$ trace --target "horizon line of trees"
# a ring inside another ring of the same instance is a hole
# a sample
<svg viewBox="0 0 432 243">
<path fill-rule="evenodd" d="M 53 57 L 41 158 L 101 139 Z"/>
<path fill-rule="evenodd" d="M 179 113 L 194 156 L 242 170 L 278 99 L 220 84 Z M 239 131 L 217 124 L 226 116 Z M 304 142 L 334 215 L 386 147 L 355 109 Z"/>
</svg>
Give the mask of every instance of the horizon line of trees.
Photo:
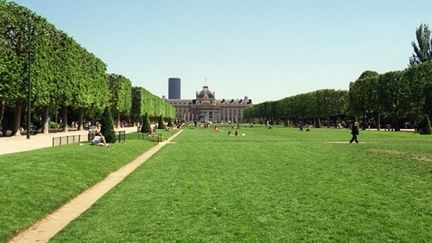
<svg viewBox="0 0 432 243">
<path fill-rule="evenodd" d="M 314 91 L 287 97 L 277 101 L 269 101 L 257 104 L 247 108 L 244 111 L 244 115 L 246 119 L 257 119 L 260 121 L 270 121 L 287 125 L 297 125 L 305 123 L 312 124 L 316 127 L 320 127 L 323 119 L 330 121 L 331 119 L 336 120 L 345 118 L 346 110 L 346 102 L 348 98 L 348 91 L 342 90 L 324 89 Z"/>
<path fill-rule="evenodd" d="M 0 124 L 4 129 L 10 129 L 13 135 L 19 134 L 19 129 L 24 123 L 22 118 L 26 116 L 23 111 L 28 108 L 28 91 L 31 86 L 31 99 L 32 121 L 40 124 L 42 132 L 47 133 L 50 114 L 61 114 L 63 132 L 68 130 L 68 113 L 77 121 L 79 130 L 83 129 L 83 119 L 94 120 L 100 118 L 105 107 L 109 107 L 118 127 L 122 118 L 134 123 L 141 121 L 141 117 L 147 112 L 150 116 L 162 116 L 166 118 L 175 118 L 175 109 L 169 103 L 147 91 L 138 93 L 133 90 L 144 88 L 133 87 L 130 80 L 122 75 L 106 73 L 106 64 L 92 53 L 88 51 L 68 35 L 51 24 L 47 20 L 28 9 L 15 3 L 4 0 L 0 0 Z M 134 105 L 132 101 L 140 101 L 140 106 Z"/>
<path fill-rule="evenodd" d="M 358 79 L 349 84 L 349 90 L 341 90 L 325 89 L 292 96 L 276 101 L 269 101 L 257 104 L 245 110 L 245 116 L 250 119 L 277 121 L 282 121 L 286 124 L 297 124 L 307 120 L 313 123 L 316 127 L 320 127 L 320 121 L 324 118 L 329 123 L 336 124 L 336 122 L 345 119 L 359 120 L 362 125 L 375 127 L 379 130 L 383 124 L 390 124 L 394 130 L 399 131 L 402 124 L 409 124 L 420 132 L 427 134 L 431 133 L 430 117 L 432 113 L 432 40 L 430 34 L 429 25 L 421 24 L 416 30 L 417 43 L 411 42 L 414 52 L 409 61 L 409 67 L 403 70 L 387 72 L 382 74 L 372 71 L 364 71 Z"/>
</svg>

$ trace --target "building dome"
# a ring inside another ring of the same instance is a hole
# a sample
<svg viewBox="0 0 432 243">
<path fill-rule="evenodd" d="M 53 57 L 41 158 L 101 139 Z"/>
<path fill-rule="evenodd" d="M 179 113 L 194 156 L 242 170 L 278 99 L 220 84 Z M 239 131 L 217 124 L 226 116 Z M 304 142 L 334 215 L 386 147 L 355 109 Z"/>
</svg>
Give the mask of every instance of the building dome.
<svg viewBox="0 0 432 243">
<path fill-rule="evenodd" d="M 208 86 L 203 86 L 203 88 L 198 94 L 198 91 L 196 97 L 199 99 L 214 99 L 215 97 L 214 92 L 211 92 L 208 88 Z"/>
</svg>

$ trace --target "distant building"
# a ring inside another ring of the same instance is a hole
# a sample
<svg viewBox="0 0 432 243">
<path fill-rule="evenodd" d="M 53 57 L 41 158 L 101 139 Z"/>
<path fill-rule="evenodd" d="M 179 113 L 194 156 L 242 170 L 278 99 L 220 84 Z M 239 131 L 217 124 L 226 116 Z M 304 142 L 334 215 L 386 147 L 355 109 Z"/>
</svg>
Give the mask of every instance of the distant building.
<svg viewBox="0 0 432 243">
<path fill-rule="evenodd" d="M 181 79 L 179 78 L 169 78 L 168 83 L 168 99 L 181 99 Z"/>
<path fill-rule="evenodd" d="M 176 109 L 176 118 L 187 122 L 192 121 L 199 121 L 204 122 L 208 121 L 217 122 L 243 122 L 243 109 L 252 105 L 252 101 L 246 97 L 242 99 L 215 99 L 215 93 L 210 91 L 207 86 L 203 86 L 203 88 L 200 92 L 196 92 L 196 99 L 167 99 Z"/>
</svg>

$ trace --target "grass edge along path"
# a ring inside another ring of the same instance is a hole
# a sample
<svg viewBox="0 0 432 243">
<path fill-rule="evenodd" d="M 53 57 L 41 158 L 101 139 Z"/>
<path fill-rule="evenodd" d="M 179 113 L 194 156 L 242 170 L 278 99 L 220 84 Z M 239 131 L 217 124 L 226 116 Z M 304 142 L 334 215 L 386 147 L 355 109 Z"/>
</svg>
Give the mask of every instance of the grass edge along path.
<svg viewBox="0 0 432 243">
<path fill-rule="evenodd" d="M 95 202 L 119 183 L 137 168 L 169 142 L 182 132 L 182 130 L 180 130 L 165 141 L 160 143 L 146 151 L 135 159 L 109 175 L 103 180 L 85 191 L 58 209 L 52 213 L 46 216 L 25 230 L 21 232 L 8 242 L 47 242 L 68 224 L 92 206 Z"/>
</svg>

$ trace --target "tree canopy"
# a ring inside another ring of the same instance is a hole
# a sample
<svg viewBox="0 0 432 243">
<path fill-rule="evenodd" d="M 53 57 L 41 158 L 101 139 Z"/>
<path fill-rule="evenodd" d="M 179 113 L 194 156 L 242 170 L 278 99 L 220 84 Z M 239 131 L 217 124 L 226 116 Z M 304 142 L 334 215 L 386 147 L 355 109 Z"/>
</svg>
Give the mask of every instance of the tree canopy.
<svg viewBox="0 0 432 243">
<path fill-rule="evenodd" d="M 37 15 L 28 9 L 11 2 L 0 0 L 0 104 L 0 115 L 6 107 L 14 110 L 13 127 L 3 127 L 7 129 L 11 129 L 15 135 L 22 125 L 21 118 L 29 98 L 32 104 L 32 113 L 42 117 L 43 128 L 47 132 L 49 116 L 49 112 L 55 113 L 62 109 L 62 121 L 66 130 L 68 123 L 68 112 L 74 112 L 79 114 L 79 123 L 81 128 L 84 115 L 100 115 L 107 105 L 119 122 L 121 118 L 128 119 L 131 114 L 132 104 L 132 85 L 129 79 L 119 74 L 106 75 L 106 64 L 92 53 L 85 49 L 71 37 L 57 28 L 42 17 Z M 172 116 L 173 107 L 160 98 L 145 90 L 146 96 L 142 100 L 138 117 L 147 112 L 155 116 Z M 31 82 L 32 96 L 28 97 L 31 71 Z M 10 116 L 3 119 L 12 119 Z"/>
<path fill-rule="evenodd" d="M 432 42 L 431 35 L 430 37 L 431 32 L 428 25 L 426 24 L 421 24 L 416 30 L 416 37 L 417 43 L 413 42 L 412 41 L 412 45 L 414 52 L 411 58 L 410 59 L 410 63 L 411 65 L 423 63 L 429 60 L 432 60 Z"/>
</svg>

